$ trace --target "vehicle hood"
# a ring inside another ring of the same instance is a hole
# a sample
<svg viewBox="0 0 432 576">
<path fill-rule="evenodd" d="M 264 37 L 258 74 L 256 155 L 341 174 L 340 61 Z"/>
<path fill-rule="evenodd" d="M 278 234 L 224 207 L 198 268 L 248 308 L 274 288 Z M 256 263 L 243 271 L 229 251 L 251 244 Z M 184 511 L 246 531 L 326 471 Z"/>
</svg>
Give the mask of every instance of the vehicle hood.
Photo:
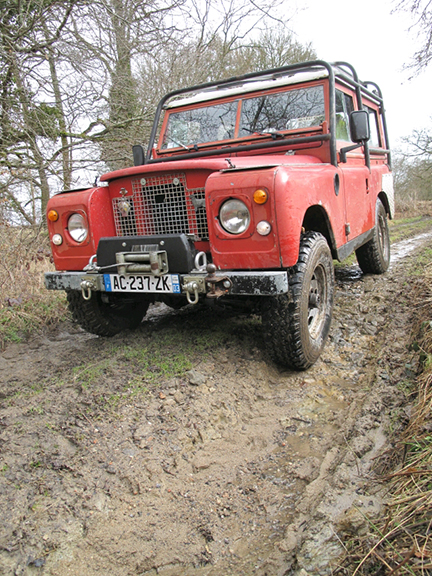
<svg viewBox="0 0 432 576">
<path fill-rule="evenodd" d="M 139 174 L 161 172 L 201 170 L 207 170 L 212 172 L 219 171 L 229 171 L 259 169 L 282 166 L 286 166 L 304 164 L 322 164 L 322 161 L 313 156 L 307 155 L 253 155 L 255 156 L 225 158 L 204 158 L 184 160 L 176 160 L 136 166 L 131 167 L 103 174 L 100 178 L 101 181 L 111 181 L 116 179 Z"/>
</svg>

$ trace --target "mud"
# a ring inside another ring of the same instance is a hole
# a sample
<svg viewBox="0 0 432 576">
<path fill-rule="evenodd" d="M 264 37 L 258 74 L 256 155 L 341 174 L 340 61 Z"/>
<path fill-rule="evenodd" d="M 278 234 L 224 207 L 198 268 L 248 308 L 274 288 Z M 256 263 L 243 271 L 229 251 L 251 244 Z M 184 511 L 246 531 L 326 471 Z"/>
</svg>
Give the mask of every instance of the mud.
<svg viewBox="0 0 432 576">
<path fill-rule="evenodd" d="M 174 312 L 163 306 L 155 306 L 138 331 L 125 333 L 109 340 L 93 337 L 65 322 L 56 333 L 45 333 L 24 344 L 10 345 L 0 357 L 0 513 L 0 574 L 13 575 L 130 576 L 308 575 L 330 574 L 343 550 L 343 539 L 366 530 L 366 518 L 374 519 L 383 504 L 380 486 L 369 482 L 375 459 L 388 443 L 388 432 L 405 414 L 403 388 L 416 371 L 415 357 L 407 345 L 411 328 L 410 271 L 417 250 L 403 254 L 394 246 L 395 259 L 390 271 L 383 276 L 363 276 L 356 266 L 338 268 L 335 310 L 330 338 L 321 359 L 308 372 L 296 373 L 278 368 L 267 356 L 258 318 L 196 306 Z M 431 234 L 418 239 L 417 246 L 431 243 Z"/>
</svg>

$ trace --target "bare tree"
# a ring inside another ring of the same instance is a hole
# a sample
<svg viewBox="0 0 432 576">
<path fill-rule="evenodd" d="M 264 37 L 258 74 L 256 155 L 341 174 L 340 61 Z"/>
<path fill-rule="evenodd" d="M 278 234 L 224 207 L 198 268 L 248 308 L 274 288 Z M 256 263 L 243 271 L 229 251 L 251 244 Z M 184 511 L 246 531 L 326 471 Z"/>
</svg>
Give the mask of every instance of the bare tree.
<svg viewBox="0 0 432 576">
<path fill-rule="evenodd" d="M 204 29 L 208 24 L 208 14 L 201 22 L 201 29 L 197 29 L 196 36 L 184 43 L 180 40 L 161 46 L 160 50 L 154 54 L 149 55 L 141 61 L 139 72 L 139 96 L 143 110 L 154 110 L 161 97 L 166 93 L 177 88 L 195 85 L 213 80 L 231 77 L 258 70 L 268 69 L 317 58 L 316 53 L 310 44 L 303 44 L 298 41 L 288 27 L 277 22 L 271 28 L 268 20 L 262 23 L 262 30 L 257 37 L 249 37 L 235 27 L 230 31 L 223 27 L 223 36 L 216 35 L 212 29 L 207 33 Z M 150 114 L 143 126 L 140 143 L 145 141 L 151 129 L 153 114 Z M 152 90 L 148 90 L 148 86 L 152 86 Z M 236 41 L 231 41 L 231 37 Z"/>
<path fill-rule="evenodd" d="M 410 150 L 408 153 L 409 156 L 424 159 L 432 159 L 432 137 L 429 129 L 425 128 L 420 130 L 414 130 L 411 136 L 405 139 L 405 143 L 410 146 Z"/>
<path fill-rule="evenodd" d="M 131 164 L 131 144 L 146 142 L 152 121 L 155 107 L 162 93 L 172 88 L 241 73 L 276 63 L 283 64 L 294 55 L 296 45 L 289 32 L 279 27 L 280 20 L 275 18 L 284 0 L 20 0 L 0 3 L 0 218 L 34 223 L 43 217 L 49 196 L 54 191 L 72 187 L 85 175 L 96 174 L 106 167 L 116 169 Z M 274 25 L 278 31 L 269 32 L 269 25 Z M 299 55 L 304 47 L 298 44 Z"/>
<path fill-rule="evenodd" d="M 395 156 L 393 164 L 393 169 L 396 198 L 399 208 L 404 209 L 409 209 L 415 206 L 418 201 L 427 200 L 432 200 L 432 161 L 428 158 L 415 158 L 409 157 L 405 154 L 400 154 Z"/>
<path fill-rule="evenodd" d="M 149 54 L 158 50 L 158 46 L 169 43 L 176 26 L 168 22 L 167 17 L 181 6 L 185 0 L 172 0 L 168 2 L 161 0 L 99 0 L 85 4 L 73 17 L 73 34 L 69 44 L 69 50 L 77 72 L 85 79 L 89 89 L 98 92 L 100 113 L 94 117 L 91 129 L 85 133 L 100 145 L 102 158 L 111 170 L 129 165 L 131 161 L 131 147 L 140 131 L 145 113 L 140 106 L 134 72 L 137 60 L 145 54 Z M 77 46 L 81 55 L 86 54 L 84 59 L 76 54 Z"/>
<path fill-rule="evenodd" d="M 3 212 L 8 209 L 17 213 L 26 221 L 33 224 L 37 218 L 36 201 L 40 201 L 42 207 L 46 206 L 50 191 L 46 158 L 47 146 L 58 137 L 58 118 L 55 108 L 36 95 L 42 82 L 41 73 L 45 67 L 46 53 L 58 40 L 67 23 L 74 5 L 74 0 L 23 0 L 17 3 L 0 3 L 0 56 L 2 64 L 0 75 L 0 195 Z"/>
<path fill-rule="evenodd" d="M 417 36 L 420 47 L 413 55 L 411 62 L 407 64 L 407 67 L 412 69 L 414 73 L 418 73 L 429 65 L 432 60 L 432 0 L 396 0 L 395 12 L 403 11 L 410 13 L 413 23 L 410 28 Z"/>
<path fill-rule="evenodd" d="M 414 130 L 411 136 L 404 138 L 405 149 L 403 153 L 396 154 L 393 169 L 395 184 L 395 191 L 400 204 L 410 207 L 419 200 L 432 200 L 432 138 L 430 128 L 425 128 L 420 130 Z"/>
</svg>

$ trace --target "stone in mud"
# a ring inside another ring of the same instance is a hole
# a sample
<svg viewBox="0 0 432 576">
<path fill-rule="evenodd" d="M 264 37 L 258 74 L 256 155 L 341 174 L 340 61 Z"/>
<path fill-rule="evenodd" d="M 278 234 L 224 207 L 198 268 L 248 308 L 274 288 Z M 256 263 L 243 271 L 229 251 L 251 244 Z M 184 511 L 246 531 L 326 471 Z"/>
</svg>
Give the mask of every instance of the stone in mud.
<svg viewBox="0 0 432 576">
<path fill-rule="evenodd" d="M 207 379 L 206 378 L 203 374 L 195 370 L 190 370 L 187 374 L 189 381 L 190 384 L 194 386 L 199 386 L 205 384 Z"/>
</svg>

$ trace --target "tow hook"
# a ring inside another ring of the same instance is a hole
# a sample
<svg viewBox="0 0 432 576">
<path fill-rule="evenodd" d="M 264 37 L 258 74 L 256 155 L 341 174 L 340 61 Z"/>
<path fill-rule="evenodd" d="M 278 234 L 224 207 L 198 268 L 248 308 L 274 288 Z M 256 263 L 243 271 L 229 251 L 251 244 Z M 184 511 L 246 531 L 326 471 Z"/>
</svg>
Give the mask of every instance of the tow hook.
<svg viewBox="0 0 432 576">
<path fill-rule="evenodd" d="M 226 276 L 216 276 L 216 266 L 213 264 L 208 264 L 206 268 L 208 275 L 205 279 L 206 284 L 210 289 L 206 296 L 209 298 L 216 299 L 228 293 L 230 288 L 232 287 L 232 283 L 230 279 Z"/>
<path fill-rule="evenodd" d="M 189 303 L 192 304 L 197 304 L 199 300 L 198 290 L 198 286 L 197 282 L 193 281 L 192 281 L 188 283 L 183 287 L 186 292 L 186 296 Z M 192 297 L 193 294 L 193 299 Z"/>
<path fill-rule="evenodd" d="M 85 279 L 81 281 L 80 285 L 82 293 L 82 296 L 84 300 L 90 300 L 92 291 L 96 289 L 96 283 L 91 280 Z"/>
</svg>

